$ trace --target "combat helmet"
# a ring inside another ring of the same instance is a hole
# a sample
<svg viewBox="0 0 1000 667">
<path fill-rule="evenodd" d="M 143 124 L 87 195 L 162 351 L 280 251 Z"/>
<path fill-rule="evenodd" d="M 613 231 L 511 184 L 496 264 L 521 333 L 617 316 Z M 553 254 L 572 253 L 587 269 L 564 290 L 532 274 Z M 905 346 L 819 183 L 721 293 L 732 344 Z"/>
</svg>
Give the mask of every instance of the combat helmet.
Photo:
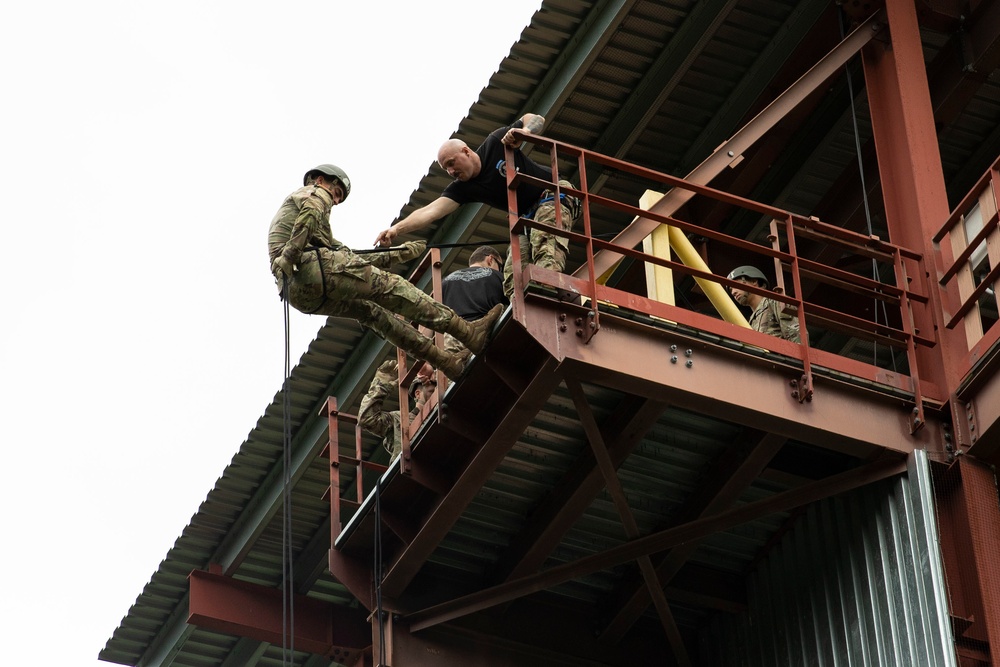
<svg viewBox="0 0 1000 667">
<path fill-rule="evenodd" d="M 303 181 L 303 186 L 307 183 L 309 176 L 317 172 L 321 173 L 325 175 L 337 178 L 344 188 L 344 201 L 349 196 L 351 189 L 350 180 L 345 171 L 333 164 L 321 164 L 309 170 L 304 174 Z"/>
<path fill-rule="evenodd" d="M 734 269 L 726 276 L 730 280 L 736 280 L 740 278 L 748 278 L 757 280 L 760 285 L 765 289 L 769 287 L 769 282 L 763 272 L 754 266 L 744 265 Z"/>
<path fill-rule="evenodd" d="M 411 383 L 408 389 L 408 395 L 410 400 L 416 402 L 416 397 L 420 389 L 427 383 L 437 384 L 433 377 L 424 378 L 418 375 Z"/>
</svg>

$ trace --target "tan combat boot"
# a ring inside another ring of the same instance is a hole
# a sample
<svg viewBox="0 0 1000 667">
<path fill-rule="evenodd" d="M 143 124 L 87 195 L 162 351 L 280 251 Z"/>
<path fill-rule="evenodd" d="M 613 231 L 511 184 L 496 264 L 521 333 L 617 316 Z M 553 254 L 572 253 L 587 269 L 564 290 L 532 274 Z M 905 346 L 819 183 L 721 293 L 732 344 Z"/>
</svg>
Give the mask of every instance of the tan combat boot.
<svg viewBox="0 0 1000 667">
<path fill-rule="evenodd" d="M 468 322 L 456 314 L 449 323 L 446 332 L 451 334 L 475 354 L 481 354 L 485 347 L 492 327 L 502 313 L 505 307 L 501 304 L 497 304 L 482 318 L 473 322 Z"/>
<path fill-rule="evenodd" d="M 451 381 L 457 381 L 463 374 L 465 367 L 465 361 L 458 355 L 443 350 L 432 345 L 423 353 L 424 360 L 431 364 L 434 368 L 442 371 Z"/>
</svg>

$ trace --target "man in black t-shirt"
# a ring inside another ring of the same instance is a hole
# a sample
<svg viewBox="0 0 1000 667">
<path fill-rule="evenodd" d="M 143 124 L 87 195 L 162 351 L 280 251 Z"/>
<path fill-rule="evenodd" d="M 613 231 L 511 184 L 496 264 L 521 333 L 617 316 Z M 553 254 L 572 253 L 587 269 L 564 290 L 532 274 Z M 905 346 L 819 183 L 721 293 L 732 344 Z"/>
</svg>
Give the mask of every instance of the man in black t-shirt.
<svg viewBox="0 0 1000 667">
<path fill-rule="evenodd" d="M 380 233 L 375 244 L 391 245 L 397 236 L 425 228 L 435 221 L 457 210 L 463 204 L 477 201 L 507 211 L 507 194 L 504 146 L 518 144 L 511 130 L 520 129 L 528 133 L 539 134 L 544 126 L 544 117 L 529 112 L 513 124 L 494 130 L 474 152 L 465 142 L 458 139 L 449 139 L 439 149 L 438 162 L 455 180 L 447 186 L 441 196 Z M 532 263 L 544 268 L 560 272 L 564 271 L 568 252 L 568 240 L 540 229 L 532 229 L 528 241 L 521 243 L 523 261 L 529 257 Z M 518 215 L 555 227 L 557 223 L 554 192 L 526 183 L 517 187 Z M 551 170 L 527 158 L 518 148 L 514 149 L 515 167 L 519 172 L 551 181 Z M 561 226 L 569 231 L 579 213 L 579 203 L 575 198 L 563 195 L 558 201 L 561 206 Z M 503 269 L 504 292 L 509 297 L 513 291 L 513 263 L 509 249 Z M 575 187 L 567 181 L 560 181 L 560 187 Z"/>
<path fill-rule="evenodd" d="M 483 317 L 497 304 L 509 305 L 509 301 L 503 292 L 503 282 L 500 270 L 503 264 L 499 252 L 491 246 L 481 246 L 474 251 L 469 259 L 469 266 L 450 273 L 442 280 L 442 302 L 468 321 L 474 321 Z"/>
<path fill-rule="evenodd" d="M 476 321 L 486 316 L 496 305 L 501 304 L 505 307 L 510 303 L 503 290 L 503 281 L 500 270 L 502 263 L 499 252 L 491 246 L 481 246 L 474 251 L 469 259 L 469 267 L 454 271 L 442 280 L 442 302 L 468 321 Z M 464 364 L 471 355 L 471 351 L 454 337 L 446 334 L 444 348 L 445 353 L 457 355 Z"/>
</svg>

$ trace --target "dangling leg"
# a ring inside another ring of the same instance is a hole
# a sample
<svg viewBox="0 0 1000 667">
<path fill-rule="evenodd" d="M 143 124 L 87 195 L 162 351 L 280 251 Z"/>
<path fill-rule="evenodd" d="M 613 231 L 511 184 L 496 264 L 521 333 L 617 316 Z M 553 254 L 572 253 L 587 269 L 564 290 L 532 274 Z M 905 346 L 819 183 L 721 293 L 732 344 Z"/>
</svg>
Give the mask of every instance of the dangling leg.
<svg viewBox="0 0 1000 667">
<path fill-rule="evenodd" d="M 413 327 L 396 317 L 388 310 L 370 301 L 358 299 L 340 301 L 341 307 L 337 315 L 351 317 L 409 355 L 421 361 L 425 361 L 440 369 L 450 378 L 454 380 L 461 376 L 464 369 L 464 362 L 458 355 L 441 350 L 435 346 L 433 340 L 422 335 Z"/>
<path fill-rule="evenodd" d="M 367 293 L 359 293 L 359 298 L 367 298 L 387 310 L 401 315 L 409 320 L 438 332 L 451 334 L 474 353 L 479 355 L 485 347 L 488 334 L 492 326 L 503 310 L 503 306 L 497 306 L 480 320 L 470 324 L 445 305 L 436 301 L 404 279 L 394 274 L 381 271 L 373 267 Z"/>
</svg>

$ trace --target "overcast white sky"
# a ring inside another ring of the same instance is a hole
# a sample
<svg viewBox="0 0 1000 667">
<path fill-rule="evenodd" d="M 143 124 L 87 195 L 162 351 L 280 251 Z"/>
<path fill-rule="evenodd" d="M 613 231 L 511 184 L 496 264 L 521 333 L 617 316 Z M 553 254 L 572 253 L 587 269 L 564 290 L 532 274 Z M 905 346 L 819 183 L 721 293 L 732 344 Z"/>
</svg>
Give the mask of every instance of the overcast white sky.
<svg viewBox="0 0 1000 667">
<path fill-rule="evenodd" d="M 303 171 L 325 161 L 340 164 L 353 179 L 351 198 L 335 210 L 334 234 L 353 247 L 367 247 L 396 214 L 540 5 L 540 0 L 443 0 L 371 2 L 93 1 L 8 3 L 0 27 L 0 189 L 6 281 L 0 329 L 4 536 L 1 552 L 4 665 L 98 665 L 97 655 L 280 387 L 283 369 L 282 315 L 266 262 L 266 227 L 284 196 L 300 184 Z M 296 314 L 291 323 L 294 364 L 325 319 Z"/>
</svg>

